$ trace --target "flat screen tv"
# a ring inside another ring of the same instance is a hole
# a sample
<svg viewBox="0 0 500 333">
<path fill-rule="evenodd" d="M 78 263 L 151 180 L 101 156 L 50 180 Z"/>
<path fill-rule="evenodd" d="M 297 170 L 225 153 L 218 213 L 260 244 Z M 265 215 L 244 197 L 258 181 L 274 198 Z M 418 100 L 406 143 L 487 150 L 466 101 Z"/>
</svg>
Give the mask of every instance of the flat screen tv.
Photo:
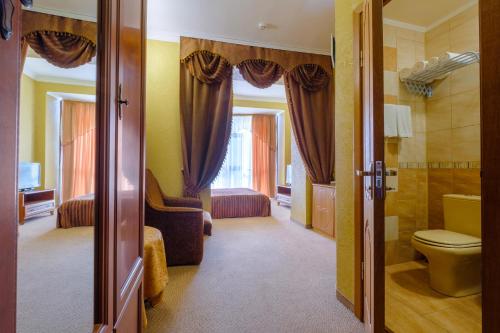
<svg viewBox="0 0 500 333">
<path fill-rule="evenodd" d="M 18 187 L 20 191 L 25 191 L 39 187 L 40 187 L 40 163 L 30 163 L 22 162 L 19 164 L 18 183 Z"/>
</svg>

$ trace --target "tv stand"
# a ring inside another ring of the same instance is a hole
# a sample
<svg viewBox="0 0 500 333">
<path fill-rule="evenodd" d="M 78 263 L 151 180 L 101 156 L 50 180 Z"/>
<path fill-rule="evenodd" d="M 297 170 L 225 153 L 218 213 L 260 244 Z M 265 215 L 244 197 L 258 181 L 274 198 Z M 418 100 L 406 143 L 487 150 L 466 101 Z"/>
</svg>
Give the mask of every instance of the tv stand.
<svg viewBox="0 0 500 333">
<path fill-rule="evenodd" d="M 19 224 L 24 224 L 25 219 L 48 213 L 52 215 L 54 214 L 56 208 L 55 203 L 55 189 L 48 189 L 46 190 L 37 190 L 23 191 L 19 192 Z"/>
</svg>

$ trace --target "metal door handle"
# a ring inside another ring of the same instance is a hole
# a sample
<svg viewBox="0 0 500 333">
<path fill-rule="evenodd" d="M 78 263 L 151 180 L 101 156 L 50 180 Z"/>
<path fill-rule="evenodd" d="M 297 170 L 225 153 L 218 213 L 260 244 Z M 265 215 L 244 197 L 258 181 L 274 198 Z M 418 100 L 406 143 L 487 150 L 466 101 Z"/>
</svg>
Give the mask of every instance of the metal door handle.
<svg viewBox="0 0 500 333">
<path fill-rule="evenodd" d="M 122 96 L 122 84 L 119 84 L 118 90 L 118 101 L 117 99 L 118 105 L 118 113 L 119 119 L 122 119 L 122 107 L 123 105 L 128 106 L 129 104 L 129 103 L 128 99 L 123 99 Z"/>
<path fill-rule="evenodd" d="M 356 170 L 356 176 L 361 177 L 367 177 L 374 176 L 374 172 L 372 171 Z"/>
</svg>

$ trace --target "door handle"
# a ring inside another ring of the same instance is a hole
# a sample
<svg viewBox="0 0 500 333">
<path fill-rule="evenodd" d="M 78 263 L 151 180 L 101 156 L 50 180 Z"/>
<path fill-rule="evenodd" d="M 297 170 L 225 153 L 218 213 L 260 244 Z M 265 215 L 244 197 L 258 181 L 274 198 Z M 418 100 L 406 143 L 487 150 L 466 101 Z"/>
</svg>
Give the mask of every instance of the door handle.
<svg viewBox="0 0 500 333">
<path fill-rule="evenodd" d="M 118 91 L 118 101 L 117 99 L 118 105 L 118 116 L 120 120 L 122 119 L 123 111 L 122 109 L 123 105 L 128 106 L 129 104 L 129 103 L 128 99 L 123 99 L 122 96 L 122 84 L 119 84 Z"/>
<path fill-rule="evenodd" d="M 356 170 L 356 176 L 361 177 L 369 177 L 374 176 L 374 172 L 372 171 Z"/>
</svg>

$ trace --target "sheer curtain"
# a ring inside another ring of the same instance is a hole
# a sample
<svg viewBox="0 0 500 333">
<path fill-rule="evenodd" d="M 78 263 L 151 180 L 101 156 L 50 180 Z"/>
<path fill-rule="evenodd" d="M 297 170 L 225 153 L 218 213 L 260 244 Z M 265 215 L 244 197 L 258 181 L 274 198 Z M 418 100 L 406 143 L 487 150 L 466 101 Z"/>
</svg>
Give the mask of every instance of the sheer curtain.
<svg viewBox="0 0 500 333">
<path fill-rule="evenodd" d="M 76 197 L 92 193 L 94 192 L 95 167 L 96 129 L 96 113 L 95 103 L 68 101 L 64 101 L 62 105 L 61 127 L 62 175 L 62 198 L 63 202 Z"/>
<path fill-rule="evenodd" d="M 212 188 L 216 189 L 227 188 L 252 188 L 252 116 L 233 116 L 231 135 L 229 144 L 225 160 L 217 177 L 212 184 Z"/>
</svg>

